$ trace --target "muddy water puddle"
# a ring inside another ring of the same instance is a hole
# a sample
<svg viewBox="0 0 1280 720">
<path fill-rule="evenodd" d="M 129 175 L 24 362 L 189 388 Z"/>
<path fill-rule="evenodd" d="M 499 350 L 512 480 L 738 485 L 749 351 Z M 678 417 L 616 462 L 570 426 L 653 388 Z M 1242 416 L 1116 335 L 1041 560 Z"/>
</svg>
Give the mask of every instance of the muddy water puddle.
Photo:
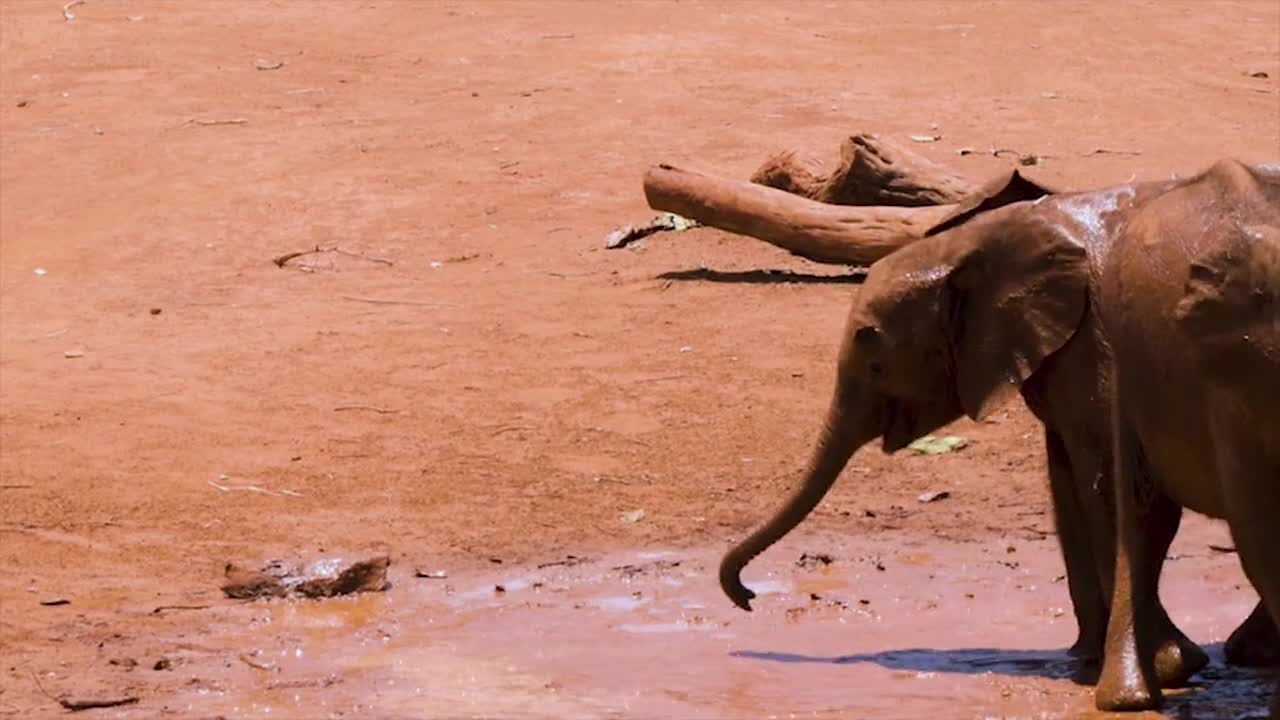
<svg viewBox="0 0 1280 720">
<path fill-rule="evenodd" d="M 200 680 L 166 701 L 167 707 L 193 714 L 251 718 L 348 717 L 939 718 L 1050 718 L 1091 716 L 1091 688 L 1073 681 L 1078 666 L 1063 650 L 1074 640 L 1075 626 L 1054 541 L 903 545 L 808 537 L 777 546 L 749 568 L 744 579 L 758 594 L 754 613 L 742 613 L 721 596 L 714 578 L 718 552 L 632 553 L 556 565 L 422 579 L 394 565 L 390 592 L 324 601 L 264 602 L 233 608 L 207 629 L 211 660 L 188 668 Z M 1234 718 L 1265 706 L 1266 684 L 1257 674 L 1222 667 L 1219 643 L 1249 611 L 1256 597 L 1245 589 L 1233 557 L 1209 552 L 1207 543 L 1223 541 L 1220 527 L 1192 520 L 1178 540 L 1163 591 L 1173 616 L 1192 637 L 1208 645 L 1216 660 L 1197 686 L 1169 697 L 1169 717 Z M 833 556 L 829 564 L 796 566 L 801 550 L 816 547 Z"/>
</svg>

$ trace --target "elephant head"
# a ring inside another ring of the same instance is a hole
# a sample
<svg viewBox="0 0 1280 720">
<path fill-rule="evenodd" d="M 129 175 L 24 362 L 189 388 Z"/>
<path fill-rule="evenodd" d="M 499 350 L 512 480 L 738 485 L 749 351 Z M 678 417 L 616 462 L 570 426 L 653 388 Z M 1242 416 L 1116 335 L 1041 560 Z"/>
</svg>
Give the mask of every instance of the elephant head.
<svg viewBox="0 0 1280 720">
<path fill-rule="evenodd" d="M 978 419 L 1020 387 L 1049 356 L 1064 346 L 1078 329 L 1087 310 L 1089 273 L 1086 252 L 1036 203 L 1023 202 L 989 211 L 904 247 L 873 264 L 850 311 L 838 363 L 836 388 L 823 429 L 801 484 L 768 521 L 725 555 L 720 568 L 721 588 L 738 607 L 749 611 L 754 593 L 741 583 L 740 572 L 746 564 L 797 526 L 822 499 L 857 449 L 879 438 L 885 453 L 895 452 L 920 437 L 965 415 Z"/>
</svg>

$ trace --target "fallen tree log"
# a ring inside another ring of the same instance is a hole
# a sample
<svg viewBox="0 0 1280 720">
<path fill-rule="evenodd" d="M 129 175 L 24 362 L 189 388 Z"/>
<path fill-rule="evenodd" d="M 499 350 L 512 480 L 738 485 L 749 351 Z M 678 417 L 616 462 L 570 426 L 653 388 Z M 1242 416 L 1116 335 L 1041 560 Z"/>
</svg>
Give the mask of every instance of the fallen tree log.
<svg viewBox="0 0 1280 720">
<path fill-rule="evenodd" d="M 974 215 L 1009 203 L 1038 198 L 1053 191 L 1013 170 L 970 188 L 967 194 L 951 204 L 910 207 L 837 205 L 815 201 L 760 184 L 725 179 L 661 164 L 650 169 L 644 177 L 644 192 L 651 208 L 674 213 L 708 226 L 759 239 L 817 263 L 866 266 L 901 247 L 930 234 L 962 223 Z"/>
<path fill-rule="evenodd" d="M 777 189 L 754 183 L 723 179 L 660 164 L 649 170 L 644 177 L 644 191 L 650 207 L 692 219 L 701 224 L 763 240 L 797 255 L 819 263 L 865 266 L 922 236 L 926 231 L 952 214 L 958 205 L 938 205 L 925 207 L 851 206 L 817 202 Z"/>
<path fill-rule="evenodd" d="M 781 152 L 768 159 L 750 178 L 751 182 L 772 187 L 822 203 L 845 205 L 876 205 L 913 207 L 956 203 L 975 190 L 975 183 L 899 145 L 870 134 L 859 134 L 846 138 L 842 143 L 837 164 L 828 171 L 818 159 L 795 150 Z"/>
</svg>

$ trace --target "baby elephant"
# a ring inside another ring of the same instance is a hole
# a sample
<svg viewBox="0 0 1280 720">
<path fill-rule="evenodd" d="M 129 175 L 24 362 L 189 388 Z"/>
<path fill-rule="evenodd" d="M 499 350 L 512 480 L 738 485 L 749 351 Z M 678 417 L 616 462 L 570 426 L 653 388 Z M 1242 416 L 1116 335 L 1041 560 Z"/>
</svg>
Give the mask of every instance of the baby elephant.
<svg viewBox="0 0 1280 720">
<path fill-rule="evenodd" d="M 1159 622 L 1149 576 L 1149 508 L 1162 497 L 1209 516 L 1227 519 L 1245 571 L 1274 619 L 1280 618 L 1280 394 L 1280 166 L 1253 167 L 1226 161 L 1162 194 L 1133 216 L 1114 244 L 1099 279 L 1100 317 L 1110 347 L 1118 550 L 1111 615 L 1096 703 L 1103 710 L 1137 710 L 1157 707 L 1162 699 L 1154 660 Z M 1279 687 L 1272 699 L 1272 717 L 1280 717 Z"/>
</svg>

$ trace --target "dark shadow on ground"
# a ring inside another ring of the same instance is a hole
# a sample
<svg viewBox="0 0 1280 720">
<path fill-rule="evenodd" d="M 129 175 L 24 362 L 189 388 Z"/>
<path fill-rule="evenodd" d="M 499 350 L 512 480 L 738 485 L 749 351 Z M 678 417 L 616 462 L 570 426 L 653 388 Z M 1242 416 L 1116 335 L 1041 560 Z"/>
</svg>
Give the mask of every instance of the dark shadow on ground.
<svg viewBox="0 0 1280 720">
<path fill-rule="evenodd" d="M 943 650 L 914 648 L 880 652 L 826 657 L 774 652 L 736 651 L 730 654 L 735 657 L 789 663 L 810 663 L 843 664 L 872 663 L 889 669 L 941 673 L 978 674 L 992 673 L 1014 676 L 1033 676 L 1054 679 L 1073 679 L 1080 674 L 1081 662 L 1067 654 L 1065 650 L 1013 650 L 980 648 Z"/>
<path fill-rule="evenodd" d="M 1068 655 L 1065 650 L 1021 650 L 974 648 L 944 650 L 914 648 L 873 653 L 832 656 L 820 656 L 764 651 L 737 651 L 730 653 L 732 657 L 773 662 L 843 664 L 872 663 L 888 669 L 936 673 L 987 674 L 1069 680 L 1082 686 L 1096 683 L 1097 663 L 1084 663 Z M 1162 712 L 1166 717 L 1181 720 L 1209 718 L 1266 718 L 1266 707 L 1270 696 L 1272 673 L 1266 670 L 1225 666 L 1221 642 L 1203 646 L 1211 658 L 1210 665 L 1197 675 L 1186 688 L 1165 690 L 1165 702 Z"/>
<path fill-rule="evenodd" d="M 670 280 L 749 284 L 859 284 L 865 282 L 866 272 L 861 269 L 853 269 L 847 274 L 824 275 L 796 272 L 788 270 L 762 269 L 743 271 L 720 271 L 707 268 L 696 268 L 687 270 L 671 271 L 660 274 L 657 279 Z"/>
</svg>

